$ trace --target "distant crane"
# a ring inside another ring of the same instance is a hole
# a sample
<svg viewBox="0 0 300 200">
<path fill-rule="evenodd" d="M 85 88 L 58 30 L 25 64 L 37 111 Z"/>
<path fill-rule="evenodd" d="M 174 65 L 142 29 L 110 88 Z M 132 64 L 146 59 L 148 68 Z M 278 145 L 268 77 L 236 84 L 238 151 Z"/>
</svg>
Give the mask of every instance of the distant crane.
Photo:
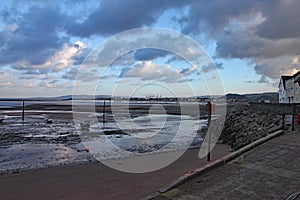
<svg viewBox="0 0 300 200">
<path fill-rule="evenodd" d="M 146 95 L 146 99 L 149 100 L 158 99 L 162 97 L 162 95 L 158 93 L 157 94 L 153 93 L 154 94 L 150 94 Z"/>
</svg>

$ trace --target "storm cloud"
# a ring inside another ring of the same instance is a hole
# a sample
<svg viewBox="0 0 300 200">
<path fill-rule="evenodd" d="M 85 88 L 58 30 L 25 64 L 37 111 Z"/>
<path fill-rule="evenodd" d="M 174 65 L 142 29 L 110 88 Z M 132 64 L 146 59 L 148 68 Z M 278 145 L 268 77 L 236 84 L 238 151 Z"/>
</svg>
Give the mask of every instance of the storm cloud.
<svg viewBox="0 0 300 200">
<path fill-rule="evenodd" d="M 236 1 L 225 0 L 226 1 L 197 1 L 192 1 L 187 15 L 180 19 L 183 25 L 182 31 L 195 35 L 202 34 L 209 35 L 211 39 L 216 41 L 216 56 L 220 58 L 232 58 L 245 59 L 251 62 L 257 74 L 276 80 L 283 74 L 291 74 L 300 69 L 299 57 L 300 53 L 300 13 L 298 9 L 300 6 L 300 2 L 296 0 L 291 0 L 285 1 L 277 0 L 257 1 L 259 0 L 248 1 L 244 0 Z"/>
<path fill-rule="evenodd" d="M 62 13 L 59 7 L 53 6 L 49 6 L 41 7 L 33 6 L 28 9 L 12 22 L 10 19 L 10 24 L 7 24 L 5 28 L 0 33 L 0 42 L 1 46 L 0 53 L 0 64 L 12 64 L 13 67 L 17 69 L 35 69 L 35 66 L 41 65 L 45 63 L 49 57 L 53 55 L 63 47 L 63 45 L 69 41 L 69 37 L 59 35 L 59 31 L 62 31 L 66 23 L 68 23 L 68 17 Z"/>
<path fill-rule="evenodd" d="M 163 14 L 166 10 L 174 8 L 179 8 L 185 6 L 186 2 L 179 0 L 154 0 L 150 1 L 146 0 L 138 0 L 140 1 L 132 0 L 121 1 L 117 0 L 103 0 L 97 9 L 96 9 L 82 22 L 76 22 L 71 23 L 68 27 L 68 33 L 74 36 L 83 37 L 88 37 L 95 34 L 104 35 L 110 35 L 114 34 L 134 28 L 138 28 L 144 26 L 150 26 L 158 20 L 159 16 Z"/>
<path fill-rule="evenodd" d="M 219 62 L 216 66 L 220 69 L 231 66 L 222 65 L 223 59 L 233 59 L 246 60 L 249 66 L 241 66 L 241 70 L 245 67 L 250 67 L 261 77 L 257 82 L 264 83 L 278 80 L 279 76 L 283 74 L 290 75 L 300 70 L 300 0 L 239 0 L 235 1 L 229 0 L 216 1 L 196 0 L 155 0 L 151 1 L 147 0 L 104 0 L 100 2 L 93 0 L 85 1 L 81 0 L 73 1 L 69 0 L 61 2 L 57 0 L 51 1 L 32 0 L 28 1 L 13 1 L 8 5 L 1 6 L 0 46 L 0 68 L 8 68 L 20 72 L 23 76 L 28 75 L 55 74 L 55 81 L 59 78 L 70 81 L 75 75 L 74 67 L 94 60 L 84 60 L 94 48 L 87 45 L 91 41 L 100 41 L 114 34 L 134 28 L 153 26 L 163 26 L 170 23 L 180 31 L 196 39 L 202 38 L 214 44 L 212 52 Z M 116 61 L 116 65 L 122 65 L 122 61 L 127 67 L 134 66 L 136 61 L 149 61 L 159 58 L 164 58 L 177 52 L 170 53 L 162 50 L 152 49 L 140 49 L 133 52 L 132 56 L 124 57 Z M 166 73 L 159 70 L 161 65 L 147 64 L 138 67 L 129 74 L 134 77 L 142 74 L 136 69 L 148 69 L 152 66 L 156 74 L 160 74 L 160 81 Z M 187 59 L 193 59 L 199 55 L 193 53 L 192 49 L 183 48 L 181 54 Z M 110 44 L 107 59 L 114 58 L 118 48 Z M 191 72 L 184 68 L 181 72 L 169 71 L 174 77 Z M 211 71 L 212 67 L 208 65 L 201 68 L 203 73 Z M 173 47 L 185 46 L 179 42 L 172 44 L 165 44 Z M 167 41 L 163 35 L 159 40 L 155 41 L 163 44 Z M 169 65 L 178 60 L 174 57 L 169 60 Z M 146 77 L 151 78 L 155 73 L 148 72 Z M 10 82 L 6 76 L 6 85 Z M 145 41 L 149 44 L 154 41 Z M 142 41 L 132 41 L 137 43 Z"/>
</svg>

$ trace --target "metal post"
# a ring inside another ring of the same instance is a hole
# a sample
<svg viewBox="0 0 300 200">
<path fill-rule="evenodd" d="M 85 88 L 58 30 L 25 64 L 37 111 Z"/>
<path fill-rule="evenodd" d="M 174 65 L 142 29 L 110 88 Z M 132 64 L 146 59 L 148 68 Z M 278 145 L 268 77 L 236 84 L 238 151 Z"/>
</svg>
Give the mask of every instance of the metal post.
<svg viewBox="0 0 300 200">
<path fill-rule="evenodd" d="M 294 118 L 295 112 L 295 105 L 293 102 L 292 109 L 293 109 L 292 112 L 292 131 L 296 130 L 294 129 L 294 125 L 295 117 Z"/>
<path fill-rule="evenodd" d="M 106 103 L 104 99 L 103 110 L 103 126 L 105 122 L 105 112 L 106 110 L 105 108 L 106 104 L 105 106 Z"/>
<path fill-rule="evenodd" d="M 209 128 L 211 120 L 211 112 L 209 112 L 208 117 L 208 137 L 209 135 L 208 140 L 208 148 L 207 161 L 210 161 L 210 147 L 211 139 L 211 135 L 209 131 Z"/>
<path fill-rule="evenodd" d="M 22 121 L 24 121 L 24 117 L 25 113 L 24 112 L 25 106 L 25 102 L 23 100 L 22 113 Z"/>
<path fill-rule="evenodd" d="M 282 117 L 282 128 L 284 132 L 285 129 L 285 114 L 283 114 Z"/>
</svg>

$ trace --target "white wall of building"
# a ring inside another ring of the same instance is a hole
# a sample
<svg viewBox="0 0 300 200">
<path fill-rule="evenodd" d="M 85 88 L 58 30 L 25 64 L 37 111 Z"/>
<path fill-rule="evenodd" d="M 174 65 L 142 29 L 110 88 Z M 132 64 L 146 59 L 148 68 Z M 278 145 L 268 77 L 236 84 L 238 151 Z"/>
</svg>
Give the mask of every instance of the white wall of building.
<svg viewBox="0 0 300 200">
<path fill-rule="evenodd" d="M 284 87 L 283 81 L 284 81 L 281 77 L 279 84 L 279 103 L 288 103 L 286 91 Z"/>
</svg>

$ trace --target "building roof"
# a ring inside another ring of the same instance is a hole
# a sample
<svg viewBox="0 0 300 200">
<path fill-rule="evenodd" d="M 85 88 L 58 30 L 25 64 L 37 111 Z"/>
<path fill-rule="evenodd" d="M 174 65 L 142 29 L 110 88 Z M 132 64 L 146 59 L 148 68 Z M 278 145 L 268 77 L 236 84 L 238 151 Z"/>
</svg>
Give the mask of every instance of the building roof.
<svg viewBox="0 0 300 200">
<path fill-rule="evenodd" d="M 294 76 L 293 74 L 294 79 L 294 83 L 296 83 L 296 81 L 299 85 L 300 79 L 300 71 L 298 71 Z"/>
<path fill-rule="evenodd" d="M 295 78 L 294 79 L 294 83 L 296 83 L 297 82 L 300 86 L 300 71 L 299 71 L 293 75 L 289 76 L 284 76 L 286 75 L 281 76 L 281 78 L 283 81 L 283 86 L 285 90 L 286 88 L 286 86 L 285 81 L 288 80 Z"/>
<path fill-rule="evenodd" d="M 285 85 L 286 80 L 288 80 L 292 78 L 292 76 L 281 76 L 281 78 L 283 81 L 282 80 L 284 89 L 286 89 L 286 83 Z"/>
</svg>

